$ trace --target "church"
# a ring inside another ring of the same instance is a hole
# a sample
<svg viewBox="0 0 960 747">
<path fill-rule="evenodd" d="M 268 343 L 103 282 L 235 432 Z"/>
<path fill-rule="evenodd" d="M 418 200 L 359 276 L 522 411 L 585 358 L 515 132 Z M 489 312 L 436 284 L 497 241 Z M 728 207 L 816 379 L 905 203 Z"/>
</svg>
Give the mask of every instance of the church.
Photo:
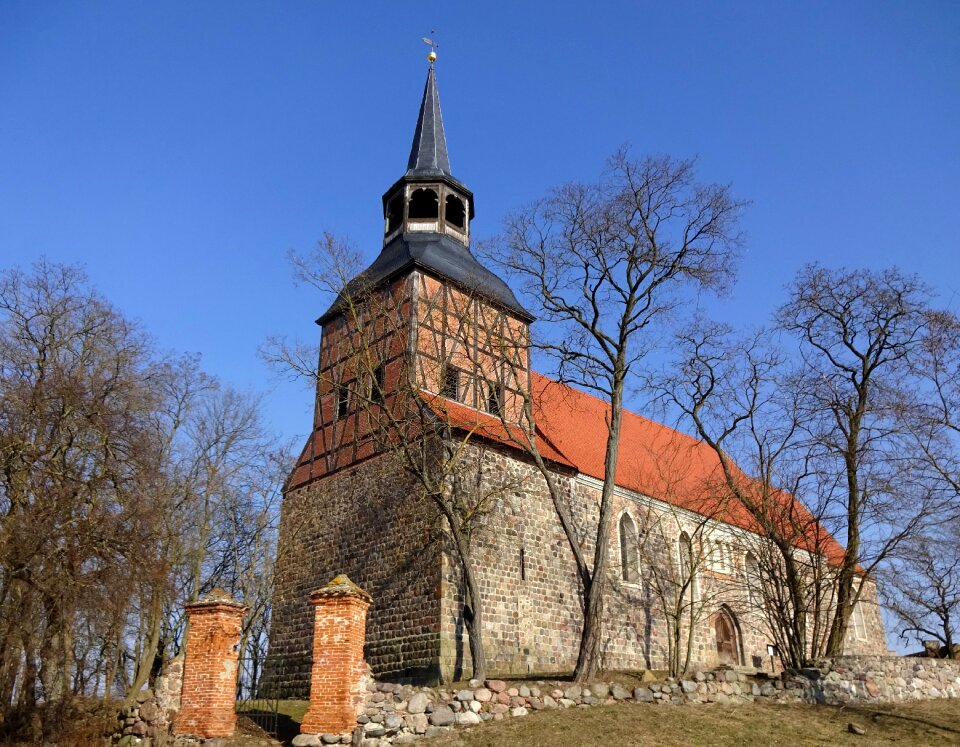
<svg viewBox="0 0 960 747">
<path fill-rule="evenodd" d="M 470 677 L 469 616 L 463 573 L 441 505 L 426 493 L 465 490 L 471 494 L 471 523 L 463 529 L 480 602 L 487 674 L 505 677 L 569 673 L 576 662 L 582 618 L 580 591 L 573 555 L 547 487 L 522 438 L 525 429 L 568 503 L 587 557 L 591 558 L 605 463 L 608 403 L 531 370 L 529 346 L 532 317 L 505 282 L 478 261 L 470 249 L 475 196 L 451 171 L 434 66 L 431 60 L 406 171 L 383 195 L 384 245 L 373 263 L 349 283 L 317 321 L 322 330 L 313 427 L 284 489 L 268 667 L 287 698 L 308 693 L 312 644 L 311 592 L 343 572 L 372 595 L 364 654 L 376 677 L 421 682 L 454 681 Z M 609 549 L 609 596 L 604 605 L 603 670 L 665 669 L 681 643 L 690 666 L 769 667 L 772 641 L 757 588 L 751 523 L 734 505 L 706 515 L 703 496 L 717 468 L 717 458 L 702 442 L 629 411 L 624 417 Z M 868 578 L 851 621 L 845 653 L 887 653 L 875 586 Z M 668 586 L 681 575 L 689 578 L 682 610 L 670 618 Z M 429 478 L 426 473 L 455 463 L 458 469 Z M 843 551 L 831 538 L 826 555 Z"/>
</svg>

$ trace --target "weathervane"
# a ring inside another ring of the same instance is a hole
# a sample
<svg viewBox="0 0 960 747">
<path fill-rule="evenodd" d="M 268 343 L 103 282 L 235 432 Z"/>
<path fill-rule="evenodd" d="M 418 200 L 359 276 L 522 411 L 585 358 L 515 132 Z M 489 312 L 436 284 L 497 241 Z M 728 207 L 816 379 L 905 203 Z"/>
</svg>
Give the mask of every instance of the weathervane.
<svg viewBox="0 0 960 747">
<path fill-rule="evenodd" d="M 440 47 L 434 42 L 432 38 L 427 37 L 423 37 L 422 41 L 431 47 L 431 50 L 427 57 L 432 68 L 437 58 L 436 50 Z M 435 35 L 435 29 L 431 29 L 431 34 Z"/>
</svg>

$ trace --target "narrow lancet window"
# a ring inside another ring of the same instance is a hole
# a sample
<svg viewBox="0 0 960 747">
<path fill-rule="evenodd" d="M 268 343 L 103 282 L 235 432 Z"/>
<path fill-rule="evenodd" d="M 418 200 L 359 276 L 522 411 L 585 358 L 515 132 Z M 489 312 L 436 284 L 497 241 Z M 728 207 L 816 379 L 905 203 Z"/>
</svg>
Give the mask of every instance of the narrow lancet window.
<svg viewBox="0 0 960 747">
<path fill-rule="evenodd" d="M 678 540 L 679 568 L 679 577 L 677 581 L 678 588 L 683 595 L 695 601 L 697 595 L 697 585 L 692 542 L 687 532 L 682 532 Z"/>
<path fill-rule="evenodd" d="M 639 553 L 637 533 L 634 523 L 630 516 L 626 513 L 621 517 L 619 525 L 621 560 L 621 577 L 623 581 L 636 584 L 639 580 Z"/>
</svg>

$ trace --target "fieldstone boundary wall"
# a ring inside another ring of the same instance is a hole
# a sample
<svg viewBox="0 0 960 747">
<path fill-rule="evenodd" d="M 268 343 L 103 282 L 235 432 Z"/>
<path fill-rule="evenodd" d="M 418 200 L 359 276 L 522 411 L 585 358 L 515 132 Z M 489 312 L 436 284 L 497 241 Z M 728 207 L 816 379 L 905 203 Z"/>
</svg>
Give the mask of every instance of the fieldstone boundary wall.
<svg viewBox="0 0 960 747">
<path fill-rule="evenodd" d="M 883 703 L 930 699 L 960 697 L 960 660 L 908 657 L 878 656 L 848 656 L 814 661 L 814 668 L 803 670 L 794 680 L 803 684 L 808 702 L 834 705 L 853 703 Z"/>
<path fill-rule="evenodd" d="M 463 689 L 421 687 L 381 682 L 369 682 L 353 734 L 301 734 L 293 740 L 294 747 L 314 747 L 333 744 L 362 744 L 366 747 L 382 747 L 412 743 L 424 737 L 438 736 L 458 726 L 465 727 L 522 716 L 534 711 L 634 702 L 661 705 L 766 702 L 788 703 L 803 702 L 836 705 L 855 703 L 874 704 L 936 698 L 960 698 L 960 661 L 874 656 L 853 656 L 815 662 L 817 666 L 795 674 L 777 676 L 726 669 L 693 672 L 684 678 L 656 680 L 649 673 L 643 678 L 651 680 L 631 689 L 617 683 L 595 682 L 585 687 L 567 682 L 541 681 L 518 684 L 500 680 L 472 681 Z"/>
</svg>

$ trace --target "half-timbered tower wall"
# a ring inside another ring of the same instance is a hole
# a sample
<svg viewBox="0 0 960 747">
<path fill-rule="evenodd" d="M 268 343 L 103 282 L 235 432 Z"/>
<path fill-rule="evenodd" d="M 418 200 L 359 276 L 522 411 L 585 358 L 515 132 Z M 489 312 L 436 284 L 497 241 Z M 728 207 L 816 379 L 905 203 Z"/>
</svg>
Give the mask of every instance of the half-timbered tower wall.
<svg viewBox="0 0 960 747">
<path fill-rule="evenodd" d="M 527 323 L 476 294 L 464 291 L 421 272 L 414 274 L 416 318 L 415 364 L 417 385 L 427 393 L 440 395 L 474 409 L 500 415 L 510 422 L 519 422 L 522 403 L 518 393 L 529 390 L 529 328 Z"/>
</svg>

